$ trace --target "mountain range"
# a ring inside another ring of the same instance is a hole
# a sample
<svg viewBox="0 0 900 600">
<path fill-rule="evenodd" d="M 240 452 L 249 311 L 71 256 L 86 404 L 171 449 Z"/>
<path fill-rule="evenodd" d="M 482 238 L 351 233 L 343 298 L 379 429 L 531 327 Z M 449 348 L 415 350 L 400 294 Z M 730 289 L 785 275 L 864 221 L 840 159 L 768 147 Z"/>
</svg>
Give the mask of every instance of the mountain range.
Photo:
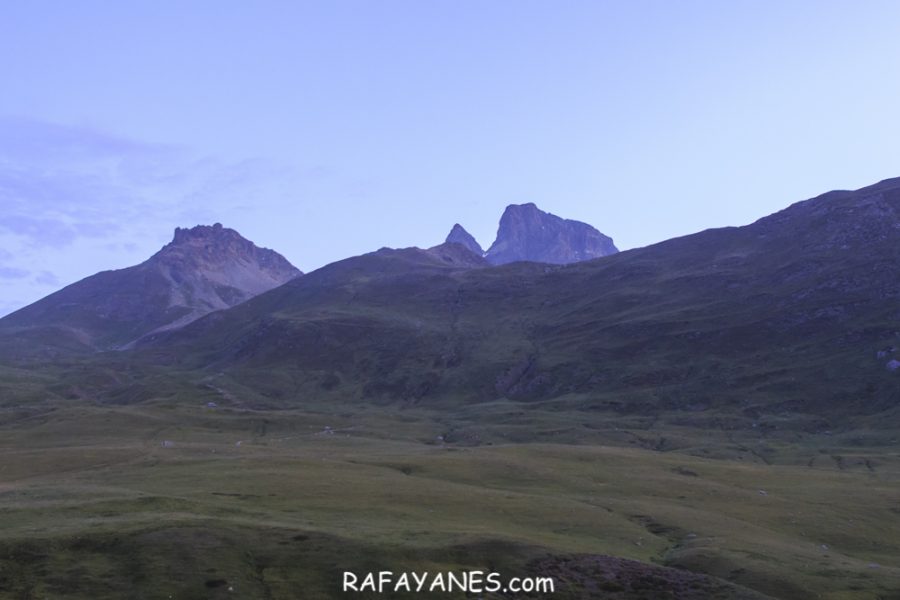
<svg viewBox="0 0 900 600">
<path fill-rule="evenodd" d="M 766 414 L 796 413 L 817 416 L 816 427 L 828 428 L 827 419 L 895 411 L 900 378 L 886 366 L 900 340 L 897 264 L 900 257 L 900 180 L 891 180 L 853 192 L 833 192 L 796 205 L 744 227 L 715 229 L 594 260 L 567 265 L 521 262 L 487 268 L 470 252 L 470 262 L 450 261 L 420 249 L 384 250 L 334 263 L 225 311 L 217 312 L 184 327 L 146 336 L 140 350 L 186 368 L 205 368 L 233 372 L 279 403 L 292 395 L 270 377 L 273 369 L 290 375 L 290 392 L 382 401 L 431 402 L 481 402 L 504 398 L 531 400 L 578 396 L 585 405 L 648 413 L 668 408 L 695 412 L 716 406 L 753 419 Z"/>
<path fill-rule="evenodd" d="M 211 312 L 235 306 L 259 294 L 277 287 L 303 274 L 277 252 L 256 246 L 235 231 L 217 223 L 211 227 L 201 225 L 188 229 L 176 228 L 173 240 L 145 262 L 130 268 L 102 272 L 71 285 L 0 320 L 0 349 L 13 358 L 130 348 L 146 336 L 179 328 Z M 478 267 L 522 260 L 553 262 L 573 262 L 599 255 L 596 240 L 609 240 L 602 249 L 616 251 L 610 240 L 587 224 L 561 219 L 529 205 L 509 205 L 501 219 L 497 240 L 487 255 L 461 226 L 455 225 L 445 243 L 425 251 L 433 258 L 456 267 Z"/>
<path fill-rule="evenodd" d="M 486 253 L 475 238 L 460 225 L 456 223 L 446 238 L 446 242 L 461 244 L 474 253 L 484 256 L 490 264 L 497 265 L 523 261 L 557 264 L 567 264 L 615 254 L 618 250 L 615 246 L 612 239 L 586 223 L 562 218 L 541 210 L 533 203 L 518 205 L 509 205 L 501 216 L 497 237 Z"/>
<path fill-rule="evenodd" d="M 830 192 L 745 226 L 710 230 L 617 254 L 611 240 L 587 225 L 546 214 L 533 205 L 509 206 L 501 219 L 497 240 L 482 257 L 477 242 L 457 224 L 444 244 L 430 249 L 386 249 L 334 263 L 303 276 L 274 251 L 260 249 L 221 225 L 176 231 L 175 239 L 142 265 L 92 276 L 0 320 L 0 349 L 18 358 L 40 348 L 54 352 L 135 348 L 136 355 L 189 369 L 218 369 L 252 383 L 261 396 L 281 402 L 290 396 L 271 375 L 273 369 L 291 376 L 291 391 L 379 401 L 430 402 L 542 399 L 578 395 L 591 405 L 647 412 L 667 407 L 695 411 L 718 405 L 748 416 L 787 410 L 823 418 L 894 410 L 899 378 L 886 366 L 900 341 L 897 266 L 900 255 L 900 180 L 889 180 L 854 192 Z M 584 262 L 576 259 L 604 252 L 613 254 Z"/>
<path fill-rule="evenodd" d="M 741 227 L 712 229 L 621 253 L 597 230 L 526 205 L 508 207 L 487 253 L 460 225 L 433 248 L 383 248 L 302 274 L 281 257 L 218 225 L 176 230 L 172 242 L 139 266 L 96 274 L 0 320 L 0 485 L 0 596 L 81 598 L 342 598 L 340 572 L 480 570 L 555 578 L 558 598 L 802 600 L 894 598 L 900 586 L 897 478 L 900 471 L 900 178 L 856 190 L 828 192 Z M 499 600 L 522 596 L 501 592 L 483 597 Z"/>
</svg>

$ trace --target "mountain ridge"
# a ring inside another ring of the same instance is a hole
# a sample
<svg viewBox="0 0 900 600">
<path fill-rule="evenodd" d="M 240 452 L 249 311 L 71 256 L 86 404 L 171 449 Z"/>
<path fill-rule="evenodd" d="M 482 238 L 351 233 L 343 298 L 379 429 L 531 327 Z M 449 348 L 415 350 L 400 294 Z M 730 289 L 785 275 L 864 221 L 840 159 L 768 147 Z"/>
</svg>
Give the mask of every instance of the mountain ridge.
<svg viewBox="0 0 900 600">
<path fill-rule="evenodd" d="M 338 394 L 363 400 L 426 402 L 532 401 L 577 394 L 593 405 L 646 413 L 667 409 L 694 411 L 716 407 L 735 412 L 736 418 L 771 412 L 798 412 L 829 419 L 838 414 L 870 414 L 889 409 L 899 380 L 872 356 L 898 338 L 900 285 L 896 265 L 900 255 L 900 179 L 879 187 L 842 194 L 829 193 L 794 205 L 746 226 L 709 230 L 594 260 L 565 265 L 518 262 L 481 270 L 419 261 L 411 270 L 407 251 L 366 255 L 342 261 L 259 297 L 150 342 L 147 351 L 165 355 L 187 368 L 213 364 L 281 397 L 284 391 L 260 375 L 283 369 L 304 394 Z M 371 264 L 378 260 L 378 276 L 373 278 Z"/>
<path fill-rule="evenodd" d="M 603 234 L 592 226 L 582 222 L 563 218 L 540 210 L 534 203 L 508 205 L 501 217 L 496 239 L 484 255 L 494 265 L 520 261 L 527 261 L 554 264 L 567 264 L 610 255 L 618 252 L 611 238 Z"/>
<path fill-rule="evenodd" d="M 127 348 L 143 336 L 153 331 L 179 327 L 212 311 L 230 307 L 302 274 L 277 252 L 256 246 L 235 231 L 217 223 L 211 226 L 199 225 L 190 229 L 176 228 L 172 240 L 144 262 L 124 269 L 102 271 L 79 281 L 0 319 L 0 333 L 5 334 L 6 344 L 16 346 L 24 353 L 39 352 L 46 346 L 78 351 L 91 351 Z"/>
</svg>

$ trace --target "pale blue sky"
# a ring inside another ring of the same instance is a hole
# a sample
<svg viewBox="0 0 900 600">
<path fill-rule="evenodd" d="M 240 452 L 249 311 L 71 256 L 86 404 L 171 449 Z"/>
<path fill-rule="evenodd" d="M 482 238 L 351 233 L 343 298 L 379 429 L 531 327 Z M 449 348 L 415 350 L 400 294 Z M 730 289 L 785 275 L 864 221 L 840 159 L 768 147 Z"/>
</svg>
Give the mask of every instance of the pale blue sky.
<svg viewBox="0 0 900 600">
<path fill-rule="evenodd" d="M 461 0 L 276 2 L 0 1 L 0 279 L 0 315 L 96 271 L 136 264 L 167 242 L 174 227 L 221 221 L 261 245 L 276 249 L 304 271 L 383 246 L 434 245 L 459 221 L 487 247 L 505 204 L 533 202 L 552 213 L 592 223 L 626 249 L 716 226 L 745 224 L 791 203 L 834 188 L 855 188 L 900 174 L 900 3 L 893 1 L 541 1 Z"/>
</svg>

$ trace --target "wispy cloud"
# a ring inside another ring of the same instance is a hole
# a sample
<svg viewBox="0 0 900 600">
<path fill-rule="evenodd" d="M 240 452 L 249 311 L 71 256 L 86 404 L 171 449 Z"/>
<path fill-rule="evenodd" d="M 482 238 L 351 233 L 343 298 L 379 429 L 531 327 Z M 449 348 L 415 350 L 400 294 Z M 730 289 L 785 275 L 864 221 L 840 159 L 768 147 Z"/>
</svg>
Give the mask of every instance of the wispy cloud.
<svg viewBox="0 0 900 600">
<path fill-rule="evenodd" d="M 221 220 L 227 223 L 227 216 L 270 202 L 283 202 L 285 191 L 303 180 L 324 177 L 322 169 L 297 169 L 260 159 L 229 161 L 198 155 L 181 146 L 143 142 L 83 127 L 73 127 L 22 118 L 0 117 L 0 279 L 4 280 L 0 302 L 4 308 L 0 315 L 55 290 L 61 284 L 66 284 L 103 269 L 124 267 L 144 260 L 163 244 L 174 227 Z"/>
<path fill-rule="evenodd" d="M 27 270 L 10 267 L 0 267 L 0 279 L 21 279 L 26 278 L 31 275 L 31 272 Z"/>
<path fill-rule="evenodd" d="M 39 285 L 43 286 L 58 287 L 59 285 L 59 278 L 51 272 L 47 271 L 43 271 L 34 276 L 34 282 Z"/>
<path fill-rule="evenodd" d="M 181 217 L 223 211 L 236 194 L 246 192 L 284 170 L 261 160 L 249 160 L 231 163 L 208 157 L 199 157 L 178 146 L 144 143 L 82 128 L 67 127 L 26 119 L 0 118 L 0 203 L 5 208 L 0 217 L 0 229 L 34 245 L 64 247 L 82 238 L 114 238 L 122 232 L 123 225 L 138 221 L 150 227 L 160 222 L 168 223 Z"/>
</svg>

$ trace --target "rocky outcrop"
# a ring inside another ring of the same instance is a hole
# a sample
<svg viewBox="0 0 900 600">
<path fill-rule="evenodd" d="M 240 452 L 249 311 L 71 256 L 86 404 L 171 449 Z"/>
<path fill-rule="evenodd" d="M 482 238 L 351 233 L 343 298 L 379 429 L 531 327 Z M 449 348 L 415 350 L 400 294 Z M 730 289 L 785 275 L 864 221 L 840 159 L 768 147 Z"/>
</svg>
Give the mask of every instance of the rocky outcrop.
<svg viewBox="0 0 900 600">
<path fill-rule="evenodd" d="M 475 238 L 459 224 L 455 224 L 446 239 L 446 243 L 457 243 L 462 245 L 478 256 L 484 256 L 484 251 Z"/>
<path fill-rule="evenodd" d="M 605 256 L 618 252 L 611 238 L 585 223 L 561 218 L 555 215 L 542 211 L 532 203 L 508 206 L 500 220 L 497 238 L 485 255 L 489 262 L 496 265 L 520 261 L 526 261 L 559 264 L 567 264 Z"/>
<path fill-rule="evenodd" d="M 157 269 L 171 284 L 170 307 L 183 307 L 187 312 L 180 318 L 155 330 L 181 326 L 212 311 L 231 307 L 278 286 L 303 273 L 277 252 L 257 246 L 234 230 L 217 223 L 211 226 L 200 225 L 189 229 L 175 228 L 173 240 L 139 267 Z"/>
<path fill-rule="evenodd" d="M 53 354 L 61 345 L 70 350 L 89 351 L 125 348 L 148 334 L 185 325 L 213 311 L 231 307 L 299 276 L 301 272 L 278 253 L 255 245 L 233 230 L 217 224 L 186 229 L 177 228 L 172 241 L 143 263 L 129 268 L 101 272 L 75 283 L 0 320 L 0 332 L 16 342 L 12 346 L 15 354 L 41 354 L 45 345 Z"/>
<path fill-rule="evenodd" d="M 192 295 L 195 308 L 202 310 L 204 306 L 211 309 L 226 308 L 280 285 L 302 273 L 282 256 L 273 250 L 258 247 L 235 231 L 217 223 L 212 226 L 197 226 L 190 229 L 176 228 L 173 240 L 147 261 L 144 265 L 160 269 L 173 282 L 173 294 L 183 296 Z"/>
</svg>

